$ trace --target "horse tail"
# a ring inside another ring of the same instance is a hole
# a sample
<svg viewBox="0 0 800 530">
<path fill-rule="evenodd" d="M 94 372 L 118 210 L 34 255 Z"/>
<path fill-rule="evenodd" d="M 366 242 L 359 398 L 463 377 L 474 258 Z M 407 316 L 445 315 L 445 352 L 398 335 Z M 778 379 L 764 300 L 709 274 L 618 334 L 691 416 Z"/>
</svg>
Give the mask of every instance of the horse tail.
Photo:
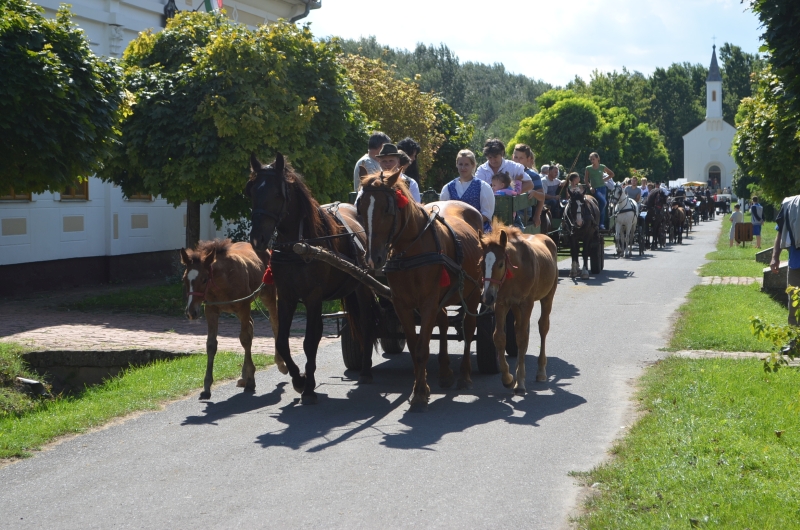
<svg viewBox="0 0 800 530">
<path fill-rule="evenodd" d="M 342 300 L 343 309 L 346 313 L 346 316 L 351 335 L 356 342 L 365 346 L 369 346 L 371 350 L 376 347 L 378 339 L 378 334 L 373 331 L 379 329 L 381 309 L 377 301 L 369 290 L 370 307 L 364 308 L 359 302 L 358 289 L 346 295 Z M 370 317 L 370 321 L 367 329 L 362 329 L 362 318 Z M 370 344 L 364 344 L 366 337 L 369 337 Z"/>
</svg>

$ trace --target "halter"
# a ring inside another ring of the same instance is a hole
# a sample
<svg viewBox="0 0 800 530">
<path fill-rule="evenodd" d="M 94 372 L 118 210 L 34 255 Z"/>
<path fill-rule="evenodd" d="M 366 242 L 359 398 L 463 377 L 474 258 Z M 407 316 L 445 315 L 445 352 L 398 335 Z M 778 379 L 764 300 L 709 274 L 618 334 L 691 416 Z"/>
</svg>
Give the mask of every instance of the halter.
<svg viewBox="0 0 800 530">
<path fill-rule="evenodd" d="M 288 198 L 289 194 L 288 187 L 285 176 L 281 176 L 281 193 L 283 201 L 280 212 L 276 214 L 264 208 L 252 208 L 252 215 L 263 215 L 275 221 L 276 227 L 288 214 Z M 274 170 L 274 166 L 271 165 L 260 168 L 257 172 L 256 179 L 247 185 L 245 194 L 250 195 L 252 192 L 252 187 L 257 182 L 263 178 L 262 182 L 257 186 L 260 187 L 266 183 L 267 173 Z"/>
<path fill-rule="evenodd" d="M 209 266 L 208 281 L 207 281 L 205 290 L 202 292 L 195 291 L 189 292 L 189 296 L 197 296 L 201 301 L 205 298 L 209 289 L 213 283 L 213 267 Z"/>
<path fill-rule="evenodd" d="M 519 267 L 512 264 L 511 265 L 510 258 L 507 251 L 505 254 L 505 258 L 506 274 L 504 274 L 502 279 L 498 280 L 491 278 L 482 277 L 481 282 L 488 282 L 492 284 L 495 284 L 501 287 L 506 279 L 514 276 L 510 272 L 511 268 L 517 269 Z"/>
<path fill-rule="evenodd" d="M 387 203 L 386 214 L 393 216 L 392 227 L 389 235 L 388 246 L 393 247 L 396 242 L 408 226 L 408 217 L 399 231 L 397 233 L 398 211 L 400 208 L 397 201 L 397 192 L 403 193 L 399 189 L 393 188 L 373 187 L 371 186 L 367 188 L 362 188 L 362 195 L 356 201 L 356 209 L 358 210 L 361 201 L 367 193 L 381 192 L 388 195 Z M 400 257 L 406 253 L 411 246 L 418 241 L 427 229 L 433 223 L 429 222 L 414 241 L 400 254 Z"/>
</svg>

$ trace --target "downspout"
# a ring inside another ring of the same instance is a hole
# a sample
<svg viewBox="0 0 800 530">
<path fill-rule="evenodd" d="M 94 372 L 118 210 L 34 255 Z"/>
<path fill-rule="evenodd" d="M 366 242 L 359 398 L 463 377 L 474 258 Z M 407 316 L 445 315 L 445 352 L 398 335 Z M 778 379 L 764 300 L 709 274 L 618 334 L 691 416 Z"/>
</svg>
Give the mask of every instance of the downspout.
<svg viewBox="0 0 800 530">
<path fill-rule="evenodd" d="M 320 9 L 322 2 L 321 0 L 314 1 L 316 0 L 304 0 L 305 8 L 304 12 L 291 18 L 289 22 L 293 23 L 308 16 L 311 9 Z"/>
</svg>

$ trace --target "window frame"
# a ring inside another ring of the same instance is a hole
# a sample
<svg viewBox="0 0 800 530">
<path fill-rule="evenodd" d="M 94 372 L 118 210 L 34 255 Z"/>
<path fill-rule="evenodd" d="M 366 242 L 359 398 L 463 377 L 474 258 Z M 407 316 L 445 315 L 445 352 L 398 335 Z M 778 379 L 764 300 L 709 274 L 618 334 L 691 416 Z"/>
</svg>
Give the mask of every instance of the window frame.
<svg viewBox="0 0 800 530">
<path fill-rule="evenodd" d="M 32 202 L 32 193 L 23 194 L 19 194 L 15 193 L 13 187 L 9 190 L 11 194 L 5 195 L 0 195 L 0 201 L 17 202 Z"/>
<path fill-rule="evenodd" d="M 89 184 L 88 179 L 82 182 L 79 182 L 71 186 L 68 186 L 60 193 L 59 200 L 64 201 L 89 201 Z M 82 188 L 83 194 L 79 194 L 74 192 L 70 194 L 66 192 L 71 189 L 69 188 L 74 188 L 76 192 L 80 188 Z"/>
</svg>

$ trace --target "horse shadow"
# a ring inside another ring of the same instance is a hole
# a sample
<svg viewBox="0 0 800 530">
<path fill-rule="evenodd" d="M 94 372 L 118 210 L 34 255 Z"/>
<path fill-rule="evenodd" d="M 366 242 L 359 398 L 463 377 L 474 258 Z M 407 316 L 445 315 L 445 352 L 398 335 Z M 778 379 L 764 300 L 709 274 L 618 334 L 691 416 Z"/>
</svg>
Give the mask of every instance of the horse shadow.
<svg viewBox="0 0 800 530">
<path fill-rule="evenodd" d="M 534 383 L 537 359 L 535 355 L 529 355 L 525 358 L 528 375 L 528 393 L 523 397 L 516 397 L 499 382 L 499 375 L 485 376 L 476 373 L 474 378 L 475 390 L 469 391 L 441 390 L 435 384 L 436 369 L 429 372 L 429 381 L 432 380 L 430 409 L 425 413 L 410 412 L 407 402 L 411 394 L 410 358 L 406 364 L 398 362 L 387 370 L 376 371 L 376 384 L 357 386 L 349 390 L 345 398 L 335 398 L 320 393 L 320 404 L 314 407 L 300 406 L 297 399 L 282 407 L 274 418 L 286 426 L 258 436 L 255 441 L 264 448 L 278 446 L 318 453 L 356 437 L 373 436 L 381 439 L 380 444 L 392 449 L 431 449 L 446 435 L 465 431 L 472 427 L 497 421 L 503 421 L 512 424 L 537 427 L 543 418 L 560 414 L 587 402 L 584 398 L 568 391 L 566 381 L 580 375 L 577 367 L 556 357 L 550 358 L 548 363 L 549 381 L 542 383 Z M 397 422 L 387 426 L 381 422 L 401 408 L 407 409 L 398 421 L 403 428 L 399 432 Z"/>
<path fill-rule="evenodd" d="M 218 422 L 227 418 L 278 404 L 281 400 L 284 393 L 284 389 L 288 383 L 284 381 L 279 383 L 271 392 L 259 396 L 249 392 L 239 391 L 224 401 L 217 402 L 205 401 L 206 407 L 202 415 L 188 416 L 180 425 L 218 425 Z"/>
<path fill-rule="evenodd" d="M 565 274 L 561 274 L 561 270 L 559 276 L 571 280 L 573 285 L 582 285 L 593 286 L 602 285 L 634 276 L 634 272 L 629 270 L 612 270 L 606 269 L 596 275 L 590 275 L 590 279 L 582 279 L 579 277 L 573 278 L 569 278 L 569 270 L 565 271 Z"/>
</svg>

